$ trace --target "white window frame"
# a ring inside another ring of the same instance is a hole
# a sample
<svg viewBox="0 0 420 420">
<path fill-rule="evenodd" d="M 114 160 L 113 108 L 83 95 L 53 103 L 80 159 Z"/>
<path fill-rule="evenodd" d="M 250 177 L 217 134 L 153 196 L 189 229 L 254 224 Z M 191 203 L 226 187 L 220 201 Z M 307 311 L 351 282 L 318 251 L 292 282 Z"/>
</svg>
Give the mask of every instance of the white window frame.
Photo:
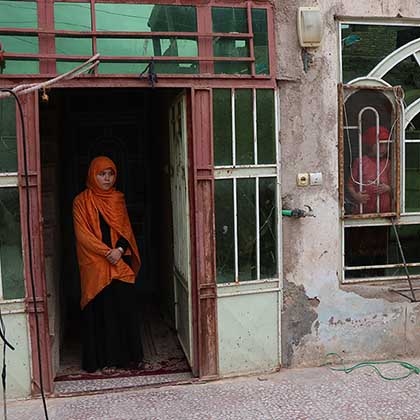
<svg viewBox="0 0 420 420">
<path fill-rule="evenodd" d="M 420 139 L 414 140 L 405 140 L 405 131 L 409 123 L 420 111 L 420 98 L 419 98 L 407 107 L 402 106 L 401 111 L 400 150 L 400 206 L 401 212 L 396 221 L 396 225 L 420 225 L 420 212 L 406 212 L 405 207 L 405 145 L 409 143 L 420 143 Z M 401 276 L 383 277 L 370 277 L 346 279 L 345 274 L 345 227 L 352 227 L 385 226 L 392 226 L 392 220 L 380 217 L 372 219 L 358 219 L 354 220 L 341 218 L 341 270 L 340 280 L 342 284 L 406 281 L 407 279 L 406 275 Z M 368 20 L 357 18 L 339 18 L 338 23 L 338 37 L 339 83 L 343 83 L 342 60 L 342 25 L 368 25 L 420 27 L 419 20 L 403 19 L 399 20 L 387 19 L 372 19 Z M 380 63 L 363 78 L 357 78 L 365 84 L 389 86 L 381 77 L 391 69 L 385 66 L 379 66 Z M 413 41 L 400 48 L 408 50 L 408 55 L 401 55 L 405 58 L 413 54 L 420 68 L 420 50 L 416 50 L 412 48 Z M 387 264 L 386 268 L 395 268 L 403 266 L 403 264 Z M 411 279 L 420 279 L 420 274 L 410 274 Z M 420 266 L 420 257 L 419 262 L 406 265 L 413 267 Z M 349 84 L 358 80 L 350 81 Z"/>
<path fill-rule="evenodd" d="M 281 214 L 280 167 L 279 126 L 279 103 L 278 90 L 270 88 L 274 95 L 275 135 L 275 163 L 271 164 L 258 164 L 257 123 L 256 94 L 257 90 L 262 90 L 262 88 L 247 88 L 252 90 L 253 106 L 253 133 L 254 155 L 254 164 L 244 165 L 236 165 L 236 140 L 235 113 L 235 100 L 236 90 L 244 88 L 231 88 L 231 111 L 232 131 L 231 135 L 232 141 L 232 165 L 216 165 L 214 173 L 215 181 L 232 179 L 233 183 L 234 226 L 235 270 L 235 282 L 218 283 L 218 287 L 223 287 L 231 285 L 244 284 L 267 283 L 279 280 L 281 269 Z M 239 281 L 238 253 L 238 237 L 237 214 L 237 179 L 255 179 L 256 191 L 256 246 L 257 278 L 253 280 Z M 267 278 L 261 279 L 260 254 L 260 232 L 259 207 L 259 180 L 262 178 L 276 178 L 277 238 L 277 273 L 276 278 Z"/>
</svg>

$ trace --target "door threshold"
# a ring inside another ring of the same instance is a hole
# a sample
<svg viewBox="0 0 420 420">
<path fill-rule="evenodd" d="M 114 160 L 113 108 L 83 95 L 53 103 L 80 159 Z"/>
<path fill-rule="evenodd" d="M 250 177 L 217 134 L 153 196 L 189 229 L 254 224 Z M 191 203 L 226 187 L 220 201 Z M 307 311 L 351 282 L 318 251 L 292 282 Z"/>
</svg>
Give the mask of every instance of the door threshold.
<svg viewBox="0 0 420 420">
<path fill-rule="evenodd" d="M 204 381 L 197 378 L 193 377 L 191 372 L 184 372 L 182 373 L 177 373 L 154 375 L 149 375 L 125 377 L 100 379 L 89 379 L 62 381 L 55 382 L 54 397 L 65 397 L 89 395 L 118 392 L 147 388 L 156 388 L 164 386 L 185 385 Z"/>
</svg>

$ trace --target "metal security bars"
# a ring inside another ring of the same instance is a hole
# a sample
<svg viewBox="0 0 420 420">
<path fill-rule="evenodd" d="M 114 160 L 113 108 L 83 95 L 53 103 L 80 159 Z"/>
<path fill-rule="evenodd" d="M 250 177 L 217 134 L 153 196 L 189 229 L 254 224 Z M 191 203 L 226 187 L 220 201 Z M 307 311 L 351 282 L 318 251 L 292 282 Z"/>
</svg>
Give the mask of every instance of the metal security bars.
<svg viewBox="0 0 420 420">
<path fill-rule="evenodd" d="M 277 97 L 275 91 L 267 89 L 213 89 L 213 120 L 215 167 L 216 249 L 217 283 L 225 283 L 257 281 L 276 278 L 279 272 L 279 246 L 280 218 L 278 214 L 280 196 L 279 191 L 279 179 Z"/>
<path fill-rule="evenodd" d="M 340 202 L 343 218 L 359 219 L 398 216 L 400 212 L 400 150 L 401 108 L 399 99 L 401 95 L 399 88 L 339 85 L 339 154 L 340 176 Z"/>
</svg>

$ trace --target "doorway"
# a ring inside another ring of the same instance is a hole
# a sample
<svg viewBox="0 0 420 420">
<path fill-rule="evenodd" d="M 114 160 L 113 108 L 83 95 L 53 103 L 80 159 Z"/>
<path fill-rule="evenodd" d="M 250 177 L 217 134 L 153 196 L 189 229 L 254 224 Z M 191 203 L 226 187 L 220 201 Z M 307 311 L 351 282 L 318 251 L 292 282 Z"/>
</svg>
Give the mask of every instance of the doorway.
<svg viewBox="0 0 420 420">
<path fill-rule="evenodd" d="M 105 155 L 111 158 L 118 168 L 117 189 L 125 194 L 127 207 L 142 259 L 142 267 L 136 281 L 139 311 L 139 320 L 145 357 L 143 369 L 112 373 L 118 376 L 153 375 L 190 372 L 192 317 L 189 250 L 189 223 L 187 182 L 186 123 L 185 97 L 180 89 L 54 89 L 50 93 L 48 102 L 40 102 L 40 142 L 41 152 L 45 269 L 48 297 L 49 325 L 53 370 L 56 380 L 107 378 L 101 373 L 87 374 L 80 370 L 80 288 L 72 221 L 72 199 L 85 188 L 85 180 L 90 161 L 96 156 Z"/>
</svg>

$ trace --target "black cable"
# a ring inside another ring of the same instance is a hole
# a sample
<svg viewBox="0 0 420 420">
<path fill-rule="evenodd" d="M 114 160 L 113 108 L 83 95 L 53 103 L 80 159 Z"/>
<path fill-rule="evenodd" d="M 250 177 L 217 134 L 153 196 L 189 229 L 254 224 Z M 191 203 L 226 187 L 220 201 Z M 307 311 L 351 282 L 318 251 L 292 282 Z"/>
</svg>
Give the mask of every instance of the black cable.
<svg viewBox="0 0 420 420">
<path fill-rule="evenodd" d="M 2 380 L 2 387 L 3 393 L 2 391 L 3 401 L 3 414 L 4 420 L 7 420 L 7 414 L 6 391 L 6 348 L 8 344 L 10 346 L 5 337 L 6 335 L 6 330 L 4 322 L 1 313 L 1 309 L 0 311 L 0 330 L 1 336 L 3 340 L 3 363 L 1 376 Z M 14 350 L 12 346 L 10 347 Z"/>
<path fill-rule="evenodd" d="M 41 351 L 39 326 L 39 322 L 35 289 L 35 285 L 33 272 L 32 249 L 32 244 L 30 224 L 30 204 L 29 185 L 28 170 L 26 144 L 26 137 L 24 119 L 23 111 L 21 102 L 16 93 L 11 89 L 5 88 L 1 88 L 0 91 L 9 92 L 14 97 L 19 109 L 20 123 L 22 131 L 24 166 L 24 172 L 26 196 L 26 205 L 27 209 L 26 214 L 26 223 L 28 242 L 28 247 L 29 269 L 31 284 L 34 308 L 38 354 L 38 362 L 40 382 L 40 388 L 44 411 L 45 419 L 48 420 L 48 415 L 44 391 L 43 378 L 42 372 L 43 372 L 42 366 Z"/>
</svg>

